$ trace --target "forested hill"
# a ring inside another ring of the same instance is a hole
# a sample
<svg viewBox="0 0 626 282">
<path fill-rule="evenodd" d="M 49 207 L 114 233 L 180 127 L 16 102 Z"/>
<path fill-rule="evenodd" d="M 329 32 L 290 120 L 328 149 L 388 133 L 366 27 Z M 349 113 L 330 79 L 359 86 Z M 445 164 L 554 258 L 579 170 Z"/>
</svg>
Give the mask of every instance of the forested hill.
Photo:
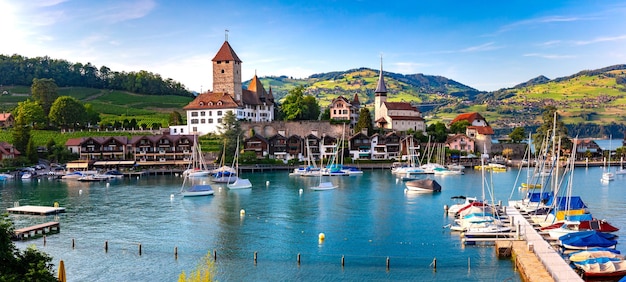
<svg viewBox="0 0 626 282">
<path fill-rule="evenodd" d="M 193 97 L 192 93 L 187 90 L 184 85 L 170 78 L 164 79 L 159 75 L 144 70 L 137 72 L 121 72 L 112 70 L 105 66 L 97 67 L 89 63 L 71 63 L 65 60 L 42 57 L 29 58 L 18 55 L 7 56 L 0 54 L 0 85 L 20 85 L 27 86 L 31 85 L 34 78 L 52 78 L 59 87 L 82 87 L 126 91 L 151 95 L 173 95 Z"/>
<path fill-rule="evenodd" d="M 373 102 L 376 87 L 380 71 L 367 68 L 359 68 L 345 71 L 339 71 L 317 74 L 301 79 L 296 79 L 286 76 L 276 76 L 262 77 L 261 79 L 266 88 L 271 85 L 274 96 L 280 99 L 286 95 L 289 90 L 296 86 L 301 85 L 305 86 L 307 94 L 315 95 L 322 105 L 326 105 L 335 97 L 342 96 L 351 98 L 358 93 L 360 102 L 365 104 Z M 445 103 L 458 98 L 471 99 L 481 92 L 475 89 L 445 77 L 419 74 L 411 74 L 407 75 L 390 72 L 384 72 L 385 80 L 390 101 L 408 101 L 416 103 Z"/>
</svg>

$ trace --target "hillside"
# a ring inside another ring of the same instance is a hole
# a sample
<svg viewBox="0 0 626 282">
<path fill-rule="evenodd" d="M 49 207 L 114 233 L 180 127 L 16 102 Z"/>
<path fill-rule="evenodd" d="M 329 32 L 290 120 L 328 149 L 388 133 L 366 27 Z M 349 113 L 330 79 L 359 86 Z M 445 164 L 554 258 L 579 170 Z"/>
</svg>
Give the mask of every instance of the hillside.
<svg viewBox="0 0 626 282">
<path fill-rule="evenodd" d="M 169 118 L 169 114 L 173 111 L 178 111 L 182 113 L 182 108 L 190 102 L 193 98 L 175 95 L 164 95 L 158 96 L 137 94 L 123 91 L 78 87 L 59 87 L 58 92 L 59 96 L 71 96 L 81 101 L 86 104 L 91 104 L 95 110 L 101 114 L 101 123 L 107 123 L 112 124 L 119 120 L 122 124 L 124 120 L 136 119 L 138 125 L 145 124 L 150 127 L 155 123 L 167 126 Z M 11 111 L 20 102 L 30 99 L 30 88 L 25 86 L 4 86 L 1 93 L 6 92 L 6 94 L 0 95 L 0 105 L 2 111 Z"/>
<path fill-rule="evenodd" d="M 271 85 L 274 96 L 280 100 L 288 93 L 289 89 L 303 84 L 306 88 L 306 93 L 315 96 L 319 99 L 322 106 L 328 105 L 332 99 L 341 96 L 352 98 L 356 92 L 359 96 L 361 103 L 369 104 L 373 102 L 375 89 L 380 71 L 367 68 L 360 68 L 351 70 L 316 74 L 304 79 L 294 79 L 286 76 L 274 77 L 262 77 L 261 80 L 265 86 Z M 390 101 L 403 101 L 419 103 L 426 103 L 445 104 L 463 97 L 470 99 L 480 92 L 470 87 L 444 77 L 419 74 L 406 75 L 389 72 L 384 72 L 388 95 Z"/>
</svg>

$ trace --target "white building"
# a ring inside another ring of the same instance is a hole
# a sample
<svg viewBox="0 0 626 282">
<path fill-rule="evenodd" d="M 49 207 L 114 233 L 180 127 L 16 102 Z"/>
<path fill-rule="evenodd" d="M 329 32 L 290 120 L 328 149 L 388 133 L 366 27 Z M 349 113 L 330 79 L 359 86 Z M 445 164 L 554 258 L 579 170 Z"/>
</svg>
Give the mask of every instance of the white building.
<svg viewBox="0 0 626 282">
<path fill-rule="evenodd" d="M 241 61 L 228 42 L 226 40 L 212 60 L 213 72 L 213 91 L 208 91 L 199 95 L 185 107 L 187 123 L 186 125 L 170 126 L 170 135 L 191 134 L 204 135 L 210 133 L 219 134 L 219 127 L 222 123 L 222 119 L 227 112 L 233 112 L 238 120 L 244 120 L 254 122 L 268 122 L 274 120 L 274 99 L 271 88 L 266 92 L 259 78 L 255 74 L 246 90 L 242 88 L 241 71 Z"/>
</svg>

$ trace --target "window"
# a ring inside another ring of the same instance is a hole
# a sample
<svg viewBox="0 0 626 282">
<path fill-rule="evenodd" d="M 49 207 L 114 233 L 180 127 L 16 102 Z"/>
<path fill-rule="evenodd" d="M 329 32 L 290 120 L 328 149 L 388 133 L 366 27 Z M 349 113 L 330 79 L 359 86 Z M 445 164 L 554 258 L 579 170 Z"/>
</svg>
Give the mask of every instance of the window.
<svg viewBox="0 0 626 282">
<path fill-rule="evenodd" d="M 209 118 L 208 121 L 209 124 L 212 124 L 213 123 L 213 119 L 211 118 Z"/>
<path fill-rule="evenodd" d="M 227 61 L 225 61 L 226 64 L 230 64 L 229 63 L 228 59 Z"/>
<path fill-rule="evenodd" d="M 198 112 L 191 112 L 191 116 L 193 117 L 197 117 L 198 116 Z"/>
<path fill-rule="evenodd" d="M 209 116 L 212 116 L 212 111 L 207 112 L 209 113 Z"/>
<path fill-rule="evenodd" d="M 217 121 L 218 123 L 222 123 L 222 119 L 220 118 L 218 118 Z"/>
<path fill-rule="evenodd" d="M 199 102 L 200 107 L 201 106 L 204 106 L 204 102 Z"/>
<path fill-rule="evenodd" d="M 217 64 L 221 64 L 221 61 L 217 61 Z"/>
<path fill-rule="evenodd" d="M 222 116 L 222 111 L 217 111 L 217 116 Z"/>
<path fill-rule="evenodd" d="M 191 119 L 191 124 L 198 124 L 198 119 Z"/>
<path fill-rule="evenodd" d="M 197 132 L 198 131 L 197 127 L 194 127 L 192 128 L 194 132 Z"/>
<path fill-rule="evenodd" d="M 222 74 L 225 72 L 223 68 L 221 71 Z"/>
<path fill-rule="evenodd" d="M 200 116 L 205 116 L 206 113 L 203 111 L 201 111 L 200 114 Z"/>
<path fill-rule="evenodd" d="M 173 133 L 177 133 L 177 129 L 174 128 L 173 131 Z"/>
<path fill-rule="evenodd" d="M 205 119 L 201 119 L 200 122 L 201 124 L 205 124 L 206 122 L 206 120 Z"/>
</svg>

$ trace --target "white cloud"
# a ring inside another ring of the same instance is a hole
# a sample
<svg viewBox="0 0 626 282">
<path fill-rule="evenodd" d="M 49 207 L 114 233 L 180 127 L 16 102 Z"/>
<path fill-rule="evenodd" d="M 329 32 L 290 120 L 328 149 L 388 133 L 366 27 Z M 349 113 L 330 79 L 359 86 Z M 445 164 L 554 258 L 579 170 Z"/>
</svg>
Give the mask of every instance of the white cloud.
<svg viewBox="0 0 626 282">
<path fill-rule="evenodd" d="M 576 41 L 575 44 L 578 45 L 585 45 L 598 43 L 605 42 L 619 41 L 624 40 L 626 39 L 626 35 L 619 35 L 621 36 L 607 37 L 601 37 L 586 41 Z"/>
<path fill-rule="evenodd" d="M 475 46 L 471 46 L 460 50 L 460 52 L 478 52 L 487 51 L 499 49 L 502 47 L 495 46 L 494 43 L 495 42 L 489 42 L 487 43 Z"/>
<path fill-rule="evenodd" d="M 110 23 L 116 23 L 145 17 L 147 15 L 155 8 L 156 4 L 153 0 L 138 0 L 136 1 L 124 1 L 117 4 L 106 7 L 98 13 L 100 16 L 96 18 L 106 21 Z"/>
<path fill-rule="evenodd" d="M 528 54 L 523 54 L 524 57 L 536 57 L 548 59 L 569 59 L 574 58 L 577 56 L 569 55 L 550 54 L 532 53 L 526 53 Z"/>
</svg>

